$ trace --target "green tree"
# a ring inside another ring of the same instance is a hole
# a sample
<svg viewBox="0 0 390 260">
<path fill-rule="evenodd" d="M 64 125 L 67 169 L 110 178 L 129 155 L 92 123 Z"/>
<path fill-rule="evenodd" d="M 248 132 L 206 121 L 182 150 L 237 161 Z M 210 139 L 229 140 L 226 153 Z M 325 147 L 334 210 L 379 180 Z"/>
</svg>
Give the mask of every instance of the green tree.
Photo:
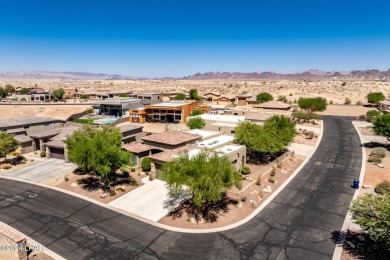
<svg viewBox="0 0 390 260">
<path fill-rule="evenodd" d="M 305 109 L 311 113 L 312 112 L 318 111 L 322 111 L 326 110 L 327 106 L 327 101 L 325 98 L 319 97 L 315 97 L 317 98 L 300 98 L 298 101 L 298 105 L 301 109 Z"/>
<path fill-rule="evenodd" d="M 131 154 L 122 150 L 122 134 L 119 128 L 106 126 L 101 129 L 94 128 L 90 126 L 85 127 L 76 131 L 65 141 L 68 149 L 68 157 L 70 161 L 77 164 L 82 171 L 94 173 L 107 185 L 111 176 L 115 175 L 115 171 L 122 166 L 127 164 L 130 162 Z"/>
<path fill-rule="evenodd" d="M 241 190 L 242 176 L 234 167 L 227 157 L 223 156 L 221 157 L 214 153 L 206 151 L 202 151 L 191 158 L 188 153 L 184 153 L 174 160 L 163 165 L 162 169 L 163 177 L 167 183 L 169 191 L 173 194 L 181 193 L 184 190 L 188 192 L 192 201 L 198 207 L 204 204 L 215 204 L 221 200 L 223 191 L 234 186 Z"/>
<path fill-rule="evenodd" d="M 198 90 L 196 89 L 190 89 L 189 94 L 189 99 L 192 100 L 201 100 L 201 98 L 198 94 Z"/>
<path fill-rule="evenodd" d="M 89 95 L 87 94 L 81 94 L 80 97 L 80 99 L 88 99 L 89 97 Z"/>
<path fill-rule="evenodd" d="M 253 123 L 246 121 L 239 124 L 235 129 L 235 136 L 236 142 L 247 147 L 251 151 L 259 153 L 277 153 L 283 151 L 287 145 L 291 143 L 293 139 L 296 134 L 295 128 L 295 124 L 288 118 L 284 116 L 275 116 L 270 118 L 265 122 L 263 126 Z"/>
<path fill-rule="evenodd" d="M 367 95 L 367 99 L 368 103 L 372 103 L 375 104 L 379 103 L 379 101 L 385 100 L 385 95 L 381 92 L 371 92 Z"/>
<path fill-rule="evenodd" d="M 187 126 L 191 129 L 199 129 L 204 128 L 205 124 L 205 122 L 202 118 L 197 116 L 198 117 L 189 118 L 187 121 Z"/>
<path fill-rule="evenodd" d="M 370 110 L 366 112 L 366 117 L 368 122 L 373 122 L 373 120 L 377 117 L 381 115 L 381 113 L 377 110 L 373 109 L 375 110 Z"/>
<path fill-rule="evenodd" d="M 120 97 L 124 98 L 129 97 L 126 93 L 121 93 L 117 96 Z"/>
<path fill-rule="evenodd" d="M 143 158 L 143 159 L 141 163 L 141 167 L 143 171 L 148 172 L 151 170 L 151 159 L 147 157 Z"/>
<path fill-rule="evenodd" d="M 386 136 L 389 140 L 390 138 L 390 114 L 385 114 L 377 117 L 375 119 L 373 124 L 375 132 L 380 135 Z"/>
<path fill-rule="evenodd" d="M 181 93 L 180 93 L 175 96 L 175 100 L 185 100 L 186 98 L 185 94 Z"/>
<path fill-rule="evenodd" d="M 204 113 L 200 110 L 194 110 L 193 112 L 192 110 L 191 116 L 197 116 L 202 114 Z"/>
<path fill-rule="evenodd" d="M 15 88 L 10 84 L 6 84 L 5 87 L 5 91 L 8 93 L 6 94 L 11 94 L 15 92 Z"/>
<path fill-rule="evenodd" d="M 59 88 L 59 89 L 54 90 L 51 95 L 57 100 L 62 100 L 63 96 L 65 93 L 64 89 L 63 88 Z"/>
<path fill-rule="evenodd" d="M 6 159 L 7 154 L 8 154 L 15 151 L 18 147 L 19 146 L 19 142 L 16 140 L 15 139 L 13 134 L 8 133 L 4 131 L 0 131 L 0 157 L 5 157 L 5 161 Z"/>
<path fill-rule="evenodd" d="M 0 98 L 3 98 L 7 96 L 7 94 L 6 90 L 2 87 L 0 87 Z"/>
<path fill-rule="evenodd" d="M 30 93 L 30 89 L 26 88 L 22 88 L 19 92 L 19 94 L 26 94 Z"/>
<path fill-rule="evenodd" d="M 385 244 L 390 245 L 390 195 L 386 193 L 382 196 L 366 193 L 364 195 L 360 196 L 354 200 L 351 206 L 350 210 L 352 214 L 352 217 L 356 223 L 365 231 L 367 232 L 374 241 Z"/>
<path fill-rule="evenodd" d="M 270 93 L 266 92 L 263 92 L 259 93 L 256 97 L 256 103 L 260 104 L 266 102 L 271 101 L 273 100 L 273 96 Z"/>
</svg>

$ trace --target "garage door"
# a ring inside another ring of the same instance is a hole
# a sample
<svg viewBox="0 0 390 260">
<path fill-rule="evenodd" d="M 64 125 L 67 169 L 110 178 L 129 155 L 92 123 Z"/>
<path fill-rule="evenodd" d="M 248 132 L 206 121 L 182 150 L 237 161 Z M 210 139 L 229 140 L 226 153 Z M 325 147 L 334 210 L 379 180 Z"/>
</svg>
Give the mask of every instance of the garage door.
<svg viewBox="0 0 390 260">
<path fill-rule="evenodd" d="M 65 160 L 64 149 L 56 148 L 50 148 L 51 158 L 61 159 Z"/>
</svg>

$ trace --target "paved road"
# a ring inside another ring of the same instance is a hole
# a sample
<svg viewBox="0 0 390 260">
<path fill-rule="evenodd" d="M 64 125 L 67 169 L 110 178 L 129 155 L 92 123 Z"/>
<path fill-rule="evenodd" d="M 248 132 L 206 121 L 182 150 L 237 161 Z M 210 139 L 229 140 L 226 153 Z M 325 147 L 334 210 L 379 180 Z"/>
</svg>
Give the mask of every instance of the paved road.
<svg viewBox="0 0 390 260">
<path fill-rule="evenodd" d="M 7 180 L 0 179 L 0 220 L 27 234 L 59 254 L 70 259 L 241 259 L 331 259 L 335 246 L 331 239 L 331 232 L 340 230 L 354 191 L 350 186 L 353 179 L 359 176 L 362 156 L 358 136 L 348 118 L 324 117 L 325 126 L 323 139 L 318 149 L 309 162 L 286 188 L 262 211 L 253 219 L 240 227 L 219 233 L 201 234 L 192 234 L 178 233 L 157 228 L 77 198 L 52 190 Z M 36 198 L 27 198 L 30 192 L 40 193 Z"/>
<path fill-rule="evenodd" d="M 77 167 L 72 163 L 65 163 L 63 160 L 51 158 L 40 162 L 23 168 L 8 172 L 9 173 L 3 174 L 6 176 L 12 177 L 33 182 L 40 183 L 44 183 L 51 179 L 69 172 L 73 171 Z"/>
</svg>

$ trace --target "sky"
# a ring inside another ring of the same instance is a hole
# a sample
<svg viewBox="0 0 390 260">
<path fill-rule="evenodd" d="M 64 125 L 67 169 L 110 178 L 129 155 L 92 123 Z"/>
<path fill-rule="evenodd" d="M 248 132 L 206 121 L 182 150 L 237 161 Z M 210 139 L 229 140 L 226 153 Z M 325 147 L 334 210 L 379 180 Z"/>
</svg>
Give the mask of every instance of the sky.
<svg viewBox="0 0 390 260">
<path fill-rule="evenodd" d="M 357 69 L 390 69 L 390 0 L 355 1 L 337 0 L 226 0 L 222 1 L 202 0 L 129 0 L 125 1 L 77 0 L 0 0 L 0 71 L 62 71 L 106 73 L 142 77 L 181 77 L 210 71 L 249 72 L 271 71 L 289 73 L 313 69 L 329 71 L 345 71 Z"/>
</svg>

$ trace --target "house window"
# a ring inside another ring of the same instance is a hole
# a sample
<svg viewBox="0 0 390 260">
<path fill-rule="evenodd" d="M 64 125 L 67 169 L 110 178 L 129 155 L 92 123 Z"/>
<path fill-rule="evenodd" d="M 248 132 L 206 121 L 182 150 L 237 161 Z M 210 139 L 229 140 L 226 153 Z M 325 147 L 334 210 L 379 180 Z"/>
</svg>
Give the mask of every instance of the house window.
<svg viewBox="0 0 390 260">
<path fill-rule="evenodd" d="M 25 126 L 24 129 L 28 129 L 29 127 L 30 126 Z"/>
<path fill-rule="evenodd" d="M 181 119 L 181 115 L 175 115 L 175 120 L 176 120 L 180 121 Z"/>
<path fill-rule="evenodd" d="M 132 114 L 132 117 L 140 117 L 140 114 Z"/>
<path fill-rule="evenodd" d="M 232 160 L 232 164 L 236 164 L 237 163 L 237 159 L 233 161 Z"/>
<path fill-rule="evenodd" d="M 154 114 L 153 117 L 153 119 L 160 119 L 160 115 L 158 114 Z"/>
</svg>

